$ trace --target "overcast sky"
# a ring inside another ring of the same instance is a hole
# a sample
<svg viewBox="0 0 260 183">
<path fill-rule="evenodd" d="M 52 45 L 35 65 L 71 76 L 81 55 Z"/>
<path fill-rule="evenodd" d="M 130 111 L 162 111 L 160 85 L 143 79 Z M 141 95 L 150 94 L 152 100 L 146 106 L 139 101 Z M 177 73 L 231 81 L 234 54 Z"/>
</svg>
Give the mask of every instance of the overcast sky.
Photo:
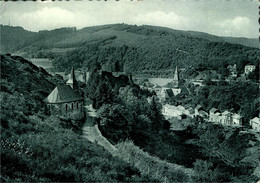
<svg viewBox="0 0 260 183">
<path fill-rule="evenodd" d="M 106 0 L 108 1 L 100 0 L 84 0 L 80 1 L 74 0 L 66 1 L 64 0 L 60 2 L 56 1 L 42 2 L 0 2 L 1 7 L 0 12 L 0 23 L 5 25 L 9 24 L 13 26 L 21 26 L 30 31 L 48 30 L 63 27 L 75 27 L 80 28 L 88 26 L 116 23 L 123 23 L 141 25 L 154 25 L 167 27 L 182 30 L 189 30 L 205 32 L 216 35 L 223 36 L 258 38 L 259 34 L 258 30 L 259 26 L 258 21 L 258 8 L 259 4 L 257 0 L 131 0 Z"/>
</svg>

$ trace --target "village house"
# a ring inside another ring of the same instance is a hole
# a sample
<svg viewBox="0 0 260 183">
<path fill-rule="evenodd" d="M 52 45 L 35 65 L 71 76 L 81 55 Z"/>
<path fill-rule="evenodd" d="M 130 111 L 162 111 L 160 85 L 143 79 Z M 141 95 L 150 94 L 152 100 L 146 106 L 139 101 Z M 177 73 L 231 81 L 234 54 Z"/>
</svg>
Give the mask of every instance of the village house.
<svg viewBox="0 0 260 183">
<path fill-rule="evenodd" d="M 83 107 L 83 98 L 79 95 L 75 89 L 77 87 L 77 83 L 75 78 L 74 69 L 72 69 L 70 77 L 66 84 L 67 85 L 59 85 L 55 87 L 53 91 L 49 94 L 47 98 L 44 99 L 44 101 L 47 105 L 47 109 L 49 110 L 52 115 L 56 115 L 62 117 L 72 119 L 80 119 L 84 116 Z"/>
<path fill-rule="evenodd" d="M 166 116 L 174 117 L 178 117 L 178 116 L 182 115 L 182 113 L 177 107 L 173 105 L 165 104 L 164 106 L 163 104 L 162 110 L 162 114 Z"/>
<path fill-rule="evenodd" d="M 221 124 L 222 122 L 222 116 L 221 112 L 216 112 L 215 115 L 215 120 L 217 121 L 214 121 Z"/>
<path fill-rule="evenodd" d="M 238 114 L 236 114 L 236 113 L 232 115 L 232 121 L 231 125 L 237 126 L 242 125 L 242 116 Z"/>
<path fill-rule="evenodd" d="M 252 127 L 252 129 L 258 132 L 260 132 L 260 121 L 259 117 L 256 117 L 250 120 L 250 124 Z"/>
<path fill-rule="evenodd" d="M 244 70 L 245 75 L 248 75 L 249 73 L 254 71 L 256 67 L 254 66 L 256 65 L 246 65 L 245 68 L 245 72 Z"/>
<path fill-rule="evenodd" d="M 209 121 L 212 122 L 219 122 L 220 121 L 219 117 L 220 119 L 220 111 L 218 109 L 214 108 L 212 108 L 211 110 L 210 108 L 209 115 Z"/>
<path fill-rule="evenodd" d="M 231 112 L 230 112 L 226 110 L 226 112 L 225 110 L 222 114 L 222 119 L 221 123 L 225 125 L 231 125 L 232 121 L 232 117 Z"/>
</svg>

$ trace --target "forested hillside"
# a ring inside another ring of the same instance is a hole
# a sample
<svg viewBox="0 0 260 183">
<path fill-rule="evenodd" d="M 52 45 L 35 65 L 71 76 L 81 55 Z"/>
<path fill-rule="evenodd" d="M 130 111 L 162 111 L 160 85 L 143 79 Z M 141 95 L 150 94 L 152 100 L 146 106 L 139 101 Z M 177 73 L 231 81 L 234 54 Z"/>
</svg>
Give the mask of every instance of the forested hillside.
<svg viewBox="0 0 260 183">
<path fill-rule="evenodd" d="M 0 95 L 1 111 L 1 140 L 0 144 L 1 148 L 1 171 L 0 178 L 1 182 L 112 182 L 157 181 L 141 175 L 139 171 L 128 164 L 119 159 L 114 157 L 102 148 L 96 144 L 92 144 L 85 139 L 75 130 L 77 126 L 68 125 L 72 121 L 65 121 L 53 116 L 47 114 L 42 100 L 52 91 L 56 84 L 64 82 L 59 79 L 51 76 L 44 70 L 40 69 L 21 57 L 16 57 L 8 55 L 1 55 L 1 91 Z"/>
<path fill-rule="evenodd" d="M 130 71 L 159 70 L 172 69 L 178 64 L 179 67 L 185 68 L 193 72 L 212 69 L 219 70 L 227 67 L 227 65 L 236 63 L 242 66 L 238 69 L 241 73 L 244 65 L 249 63 L 257 65 L 258 57 L 258 48 L 249 47 L 248 41 L 255 45 L 253 40 L 242 38 L 224 38 L 198 32 L 180 31 L 167 28 L 151 26 L 137 26 L 122 24 L 116 24 L 112 25 L 108 25 L 88 27 L 78 30 L 74 28 L 65 28 L 48 31 L 41 31 L 37 33 L 33 33 L 33 36 L 29 39 L 25 39 L 23 44 L 18 43 L 15 49 L 9 49 L 10 51 L 14 51 L 27 57 L 44 57 L 53 58 L 55 67 L 62 71 L 67 70 L 72 66 L 79 68 L 83 66 L 91 68 L 97 63 L 102 64 L 109 71 Z M 9 51 L 7 46 L 13 45 L 8 43 L 7 39 L 2 45 L 5 51 Z M 11 27 L 2 26 L 1 29 L 4 30 Z M 6 31 L 2 31 L 3 38 Z M 244 41 L 248 43 L 243 45 Z M 230 44 L 232 43 L 241 43 L 239 44 Z"/>
</svg>

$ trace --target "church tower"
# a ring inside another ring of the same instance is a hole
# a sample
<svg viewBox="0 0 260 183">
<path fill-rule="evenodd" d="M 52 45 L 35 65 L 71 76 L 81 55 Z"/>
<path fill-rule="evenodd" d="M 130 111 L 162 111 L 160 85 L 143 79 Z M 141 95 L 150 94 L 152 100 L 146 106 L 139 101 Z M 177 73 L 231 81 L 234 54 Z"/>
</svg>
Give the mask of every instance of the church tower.
<svg viewBox="0 0 260 183">
<path fill-rule="evenodd" d="M 70 73 L 68 81 L 67 80 L 66 85 L 68 85 L 73 89 L 75 89 L 76 88 L 78 83 L 77 82 L 75 75 L 74 68 L 72 67 L 71 73 Z"/>
<path fill-rule="evenodd" d="M 179 77 L 177 65 L 176 67 L 173 80 L 173 86 L 174 88 L 178 88 L 179 86 Z"/>
</svg>

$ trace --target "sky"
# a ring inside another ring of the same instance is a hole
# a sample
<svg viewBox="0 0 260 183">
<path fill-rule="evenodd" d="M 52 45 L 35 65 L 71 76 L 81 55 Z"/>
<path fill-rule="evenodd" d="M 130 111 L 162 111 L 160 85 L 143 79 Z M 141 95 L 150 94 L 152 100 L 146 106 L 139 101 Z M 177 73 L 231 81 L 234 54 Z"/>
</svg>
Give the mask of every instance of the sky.
<svg viewBox="0 0 260 183">
<path fill-rule="evenodd" d="M 40 1 L 0 2 L 0 24 L 6 25 L 17 26 L 21 26 L 27 30 L 34 31 L 45 30 L 49 30 L 62 27 L 76 27 L 79 29 L 85 27 L 99 25 L 119 23 L 124 23 L 134 25 L 151 25 L 167 27 L 179 30 L 187 30 L 204 32 L 220 36 L 242 37 L 255 38 L 259 38 L 258 9 L 259 4 L 257 0 L 118 0 L 74 0 L 64 1 L 48 1 L 42 2 Z"/>
</svg>

